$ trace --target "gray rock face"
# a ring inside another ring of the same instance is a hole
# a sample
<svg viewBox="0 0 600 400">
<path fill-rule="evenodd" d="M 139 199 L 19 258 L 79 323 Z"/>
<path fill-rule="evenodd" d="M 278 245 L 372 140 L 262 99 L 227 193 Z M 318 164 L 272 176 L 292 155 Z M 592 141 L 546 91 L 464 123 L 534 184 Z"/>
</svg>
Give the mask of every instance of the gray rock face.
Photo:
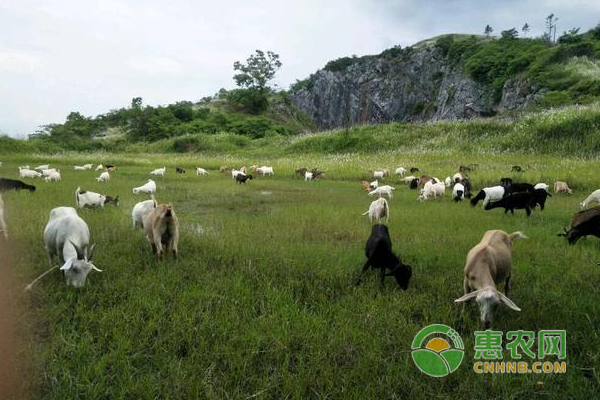
<svg viewBox="0 0 600 400">
<path fill-rule="evenodd" d="M 356 59 L 353 64 L 340 71 L 319 70 L 311 77 L 308 85 L 290 94 L 293 103 L 313 118 L 320 128 L 332 128 L 367 123 L 376 123 L 392 121 L 424 121 L 453 120 L 494 115 L 497 111 L 521 108 L 535 99 L 535 89 L 522 82 L 507 82 L 500 103 L 494 104 L 492 88 L 473 80 L 458 67 L 453 67 L 437 48 L 430 46 L 421 48 L 394 58 L 374 56 Z"/>
</svg>

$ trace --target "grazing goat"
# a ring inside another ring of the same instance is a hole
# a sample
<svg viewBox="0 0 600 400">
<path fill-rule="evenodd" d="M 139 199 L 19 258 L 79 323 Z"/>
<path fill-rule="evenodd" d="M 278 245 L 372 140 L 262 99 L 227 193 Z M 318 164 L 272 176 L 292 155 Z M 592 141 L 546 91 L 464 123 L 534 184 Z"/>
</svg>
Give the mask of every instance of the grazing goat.
<svg viewBox="0 0 600 400">
<path fill-rule="evenodd" d="M 306 172 L 308 171 L 308 168 L 304 167 L 302 167 L 295 170 L 295 174 L 301 176 L 299 177 L 304 177 Z"/>
<path fill-rule="evenodd" d="M 371 190 L 375 189 L 379 187 L 379 183 L 377 179 L 376 180 L 369 183 L 370 188 Z"/>
<path fill-rule="evenodd" d="M 389 207 L 386 199 L 382 197 L 372 202 L 369 207 L 368 211 L 361 215 L 368 215 L 371 222 L 375 219 L 380 220 L 384 218 L 388 221 L 389 217 Z"/>
<path fill-rule="evenodd" d="M 509 194 L 499 200 L 488 203 L 484 207 L 485 210 L 490 210 L 496 208 L 504 208 L 506 213 L 510 210 L 514 216 L 514 209 L 525 209 L 527 216 L 530 216 L 533 208 L 535 207 L 534 201 L 534 197 L 532 193 L 526 192 L 521 192 L 517 193 Z"/>
<path fill-rule="evenodd" d="M 186 172 L 185 169 L 178 167 L 176 167 L 176 173 L 181 174 Z"/>
<path fill-rule="evenodd" d="M 133 188 L 133 194 L 143 193 L 150 194 L 155 194 L 156 192 L 156 184 L 152 179 L 148 179 L 147 183 L 139 187 Z"/>
<path fill-rule="evenodd" d="M 355 279 L 355 285 L 359 285 L 365 273 L 371 268 L 380 270 L 380 289 L 383 289 L 384 285 L 385 276 L 394 276 L 401 289 L 406 290 L 408 289 L 410 279 L 412 275 L 412 268 L 408 265 L 402 263 L 399 256 L 395 255 L 392 251 L 392 245 L 387 225 L 378 224 L 374 224 L 371 233 L 366 243 L 365 252 L 367 260 L 363 267 L 360 275 Z"/>
<path fill-rule="evenodd" d="M 45 165 L 40 165 L 34 168 L 34 170 L 41 170 L 39 171 L 49 169 L 49 165 L 47 164 L 43 164 Z"/>
<path fill-rule="evenodd" d="M 560 181 L 555 181 L 554 184 L 554 192 L 557 193 L 563 193 L 572 194 L 572 190 L 569 187 L 566 182 Z"/>
<path fill-rule="evenodd" d="M 55 171 L 46 176 L 44 179 L 46 182 L 55 181 L 60 181 L 61 179 L 61 177 L 60 170 L 56 170 L 58 171 Z"/>
<path fill-rule="evenodd" d="M 450 187 L 452 186 L 452 179 L 448 176 L 444 181 L 445 186 L 449 188 Z"/>
<path fill-rule="evenodd" d="M 471 171 L 471 168 L 467 166 L 461 165 L 459 167 L 459 172 L 462 173 L 466 173 Z"/>
<path fill-rule="evenodd" d="M 41 171 L 43 177 L 47 177 L 54 173 L 55 172 L 59 171 L 57 169 L 53 168 L 49 169 L 45 169 Z"/>
<path fill-rule="evenodd" d="M 209 173 L 209 172 L 203 168 L 199 167 L 197 167 L 196 170 L 196 175 L 198 176 L 202 175 L 202 176 L 210 174 Z"/>
<path fill-rule="evenodd" d="M 419 178 L 415 178 L 410 181 L 409 186 L 410 189 L 417 189 L 419 184 Z"/>
<path fill-rule="evenodd" d="M 415 167 L 411 167 L 409 171 L 411 172 L 409 173 L 412 173 L 419 172 L 419 168 Z"/>
<path fill-rule="evenodd" d="M 104 195 L 94 192 L 81 190 L 80 186 L 75 191 L 76 205 L 78 210 L 87 207 L 91 208 L 98 207 L 104 208 L 104 204 L 111 203 L 118 207 L 119 202 L 119 196 L 113 197 Z"/>
<path fill-rule="evenodd" d="M 544 210 L 547 197 L 551 197 L 551 194 L 545 189 L 535 189 L 532 194 L 532 204 L 531 202 L 532 210 L 536 205 L 540 205 L 540 210 Z"/>
<path fill-rule="evenodd" d="M 417 179 L 414 175 L 411 175 L 403 178 L 402 179 L 405 183 L 410 184 L 412 180 Z"/>
<path fill-rule="evenodd" d="M 105 167 L 107 171 L 112 172 L 116 170 L 116 167 L 115 166 L 110 164 L 106 164 Z"/>
<path fill-rule="evenodd" d="M 18 191 L 22 189 L 26 189 L 33 193 L 36 189 L 35 186 L 27 184 L 19 180 L 10 179 L 6 178 L 0 178 L 0 193 L 9 190 L 14 190 Z"/>
<path fill-rule="evenodd" d="M 153 253 L 158 259 L 162 259 L 164 253 L 171 251 L 173 255 L 173 258 L 177 258 L 178 254 L 179 230 L 179 222 L 171 204 L 160 204 L 150 211 L 143 220 L 143 225 L 146 236 L 151 246 Z"/>
<path fill-rule="evenodd" d="M 506 194 L 516 193 L 523 192 L 533 192 L 534 188 L 534 185 L 527 183 L 514 183 L 511 178 L 502 178 L 500 182 L 500 186 L 504 187 L 506 191 Z"/>
<path fill-rule="evenodd" d="M 222 166 L 219 168 L 219 172 L 224 173 L 229 171 L 231 169 L 227 166 Z"/>
<path fill-rule="evenodd" d="M 153 195 L 151 195 L 151 199 L 139 202 L 135 204 L 132 210 L 132 220 L 134 228 L 138 227 L 143 228 L 143 221 L 146 215 L 150 213 L 158 205 Z"/>
<path fill-rule="evenodd" d="M 406 171 L 403 167 L 399 167 L 395 170 L 395 174 L 401 176 L 399 177 L 404 177 Z"/>
<path fill-rule="evenodd" d="M 231 172 L 231 175 L 232 179 L 236 179 L 237 176 L 241 174 L 241 175 L 245 175 L 245 173 L 241 172 L 243 171 L 233 169 Z"/>
<path fill-rule="evenodd" d="M 362 183 L 363 190 L 366 192 L 368 192 L 372 190 L 371 188 L 371 184 L 367 181 L 364 180 L 360 183 Z"/>
<path fill-rule="evenodd" d="M 445 184 L 442 182 L 433 183 L 433 180 L 431 180 L 426 183 L 421 191 L 420 195 L 418 198 L 419 201 L 424 201 L 428 199 L 433 197 L 435 200 L 439 196 L 443 196 L 446 188 Z"/>
<path fill-rule="evenodd" d="M 459 202 L 463 200 L 465 196 L 465 188 L 463 184 L 459 183 L 455 183 L 452 193 L 452 198 L 455 202 Z"/>
<path fill-rule="evenodd" d="M 86 169 L 82 166 L 77 166 L 77 165 L 73 167 L 75 171 L 85 171 Z"/>
<path fill-rule="evenodd" d="M 393 195 L 392 191 L 396 189 L 388 185 L 383 185 L 385 186 L 380 186 L 368 193 L 370 196 L 375 195 L 377 195 L 381 197 L 385 195 L 387 195 L 390 199 L 394 196 Z"/>
<path fill-rule="evenodd" d="M 475 298 L 480 310 L 480 318 L 485 330 L 489 329 L 492 324 L 496 308 L 501 303 L 516 311 L 522 311 L 507 297 L 509 293 L 512 264 L 512 242 L 517 239 L 527 239 L 523 233 L 518 231 L 510 234 L 500 230 L 490 230 L 485 232 L 481 241 L 469 251 L 464 270 L 464 278 L 463 283 L 464 295 L 454 301 L 458 303 Z M 497 289 L 497 285 L 504 281 L 504 294 Z"/>
<path fill-rule="evenodd" d="M 85 170 L 91 170 L 93 168 L 93 164 L 85 164 L 82 166 L 84 169 Z"/>
<path fill-rule="evenodd" d="M 455 173 L 452 177 L 452 182 L 454 183 L 462 181 L 465 177 L 460 173 Z"/>
<path fill-rule="evenodd" d="M 150 175 L 157 176 L 165 177 L 164 176 L 164 175 L 166 171 L 166 167 L 162 167 L 154 170 L 150 172 Z"/>
<path fill-rule="evenodd" d="M 247 175 L 243 174 L 238 174 L 235 178 L 238 184 L 245 184 L 248 179 L 252 180 L 253 178 L 254 177 L 250 174 Z"/>
<path fill-rule="evenodd" d="M 580 203 L 580 206 L 581 210 L 585 210 L 591 203 L 600 203 L 600 189 L 598 189 L 591 193 L 584 201 Z"/>
<path fill-rule="evenodd" d="M 495 186 L 489 187 L 484 188 L 473 198 L 472 198 L 470 202 L 472 207 L 476 206 L 479 200 L 483 200 L 483 207 L 485 208 L 489 202 L 493 202 L 502 199 L 505 193 L 505 188 L 501 186 Z"/>
<path fill-rule="evenodd" d="M 99 171 L 105 168 L 103 166 L 102 164 L 99 164 L 95 169 L 95 171 Z"/>
<path fill-rule="evenodd" d="M 34 170 L 33 170 L 21 168 L 19 170 L 20 178 L 33 178 L 40 177 L 43 175 L 42 174 Z"/>
<path fill-rule="evenodd" d="M 108 171 L 105 171 L 101 173 L 99 177 L 98 177 L 95 179 L 99 182 L 108 182 L 110 179 L 110 175 Z"/>
<path fill-rule="evenodd" d="M 577 212 L 573 215 L 568 231 L 565 227 L 564 232 L 558 235 L 560 236 L 565 236 L 570 244 L 575 244 L 582 236 L 594 236 L 600 238 L 600 205 L 586 210 Z"/>
<path fill-rule="evenodd" d="M 306 171 L 304 176 L 305 180 L 306 181 L 313 180 L 314 174 L 312 172 L 308 171 Z"/>
<path fill-rule="evenodd" d="M 0 232 L 2 232 L 6 240 L 7 238 L 8 240 L 8 234 L 5 221 L 4 218 L 4 204 L 1 194 L 0 197 Z"/>
<path fill-rule="evenodd" d="M 88 226 L 83 219 L 78 216 L 76 210 L 71 207 L 58 207 L 51 210 L 49 220 L 44 231 L 44 240 L 46 249 L 48 253 L 51 265 L 54 263 L 54 258 L 58 256 L 59 262 L 65 263 L 60 268 L 65 274 L 67 285 L 71 285 L 76 288 L 80 288 L 84 286 L 88 273 L 92 270 L 102 272 L 91 262 L 94 250 L 95 244 L 90 246 L 89 241 L 90 236 Z M 29 289 L 34 282 L 46 274 L 43 274 L 31 283 L 27 288 Z"/>
</svg>

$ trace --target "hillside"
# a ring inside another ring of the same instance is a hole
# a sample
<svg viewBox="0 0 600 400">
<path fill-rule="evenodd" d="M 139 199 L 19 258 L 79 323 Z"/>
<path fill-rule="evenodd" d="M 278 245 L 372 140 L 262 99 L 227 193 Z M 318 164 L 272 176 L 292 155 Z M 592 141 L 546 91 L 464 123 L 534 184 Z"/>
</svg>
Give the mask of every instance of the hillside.
<svg viewBox="0 0 600 400">
<path fill-rule="evenodd" d="M 561 36 L 555 45 L 540 39 L 522 39 L 515 37 L 492 38 L 472 35 L 445 35 L 423 41 L 407 48 L 395 47 L 373 56 L 347 57 L 332 61 L 306 79 L 293 85 L 290 94 L 293 103 L 312 117 L 321 128 L 332 128 L 367 123 L 452 120 L 491 116 L 534 107 L 543 108 L 571 104 L 583 104 L 595 101 L 600 95 L 600 26 L 583 34 L 573 32 Z"/>
</svg>

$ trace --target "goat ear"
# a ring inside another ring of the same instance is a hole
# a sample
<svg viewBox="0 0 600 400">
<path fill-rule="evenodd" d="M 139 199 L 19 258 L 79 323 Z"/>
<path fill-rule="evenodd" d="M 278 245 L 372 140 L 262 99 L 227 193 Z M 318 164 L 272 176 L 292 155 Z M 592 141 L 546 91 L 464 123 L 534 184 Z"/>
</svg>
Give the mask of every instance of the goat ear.
<svg viewBox="0 0 600 400">
<path fill-rule="evenodd" d="M 88 255 L 87 256 L 87 260 L 90 261 L 92 260 L 93 254 L 96 246 L 96 242 L 89 247 L 87 251 Z"/>
<path fill-rule="evenodd" d="M 466 294 L 459 298 L 454 300 L 455 303 L 465 302 L 473 298 L 477 297 L 477 295 L 482 291 L 480 290 L 472 292 Z"/>
<path fill-rule="evenodd" d="M 69 258 L 65 263 L 64 265 L 60 267 L 60 270 L 66 270 L 70 269 L 72 265 L 75 260 L 75 258 Z"/>
<path fill-rule="evenodd" d="M 521 310 L 513 301 L 509 299 L 506 295 L 499 291 L 497 291 L 498 295 L 499 295 L 500 299 L 504 304 L 510 308 L 515 311 L 521 311 Z"/>
<path fill-rule="evenodd" d="M 77 259 L 81 260 L 85 258 L 84 251 L 83 253 L 82 249 L 70 240 L 68 241 L 71 243 L 75 250 L 77 254 Z"/>
</svg>

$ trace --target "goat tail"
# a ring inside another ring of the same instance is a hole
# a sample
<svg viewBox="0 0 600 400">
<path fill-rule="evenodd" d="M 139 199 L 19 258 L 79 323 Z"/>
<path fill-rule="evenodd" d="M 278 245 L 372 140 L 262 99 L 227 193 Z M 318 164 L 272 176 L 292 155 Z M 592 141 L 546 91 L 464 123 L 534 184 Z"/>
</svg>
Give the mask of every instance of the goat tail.
<svg viewBox="0 0 600 400">
<path fill-rule="evenodd" d="M 528 237 L 520 231 L 516 231 L 508 235 L 511 242 L 515 240 L 516 239 L 528 239 Z"/>
</svg>

